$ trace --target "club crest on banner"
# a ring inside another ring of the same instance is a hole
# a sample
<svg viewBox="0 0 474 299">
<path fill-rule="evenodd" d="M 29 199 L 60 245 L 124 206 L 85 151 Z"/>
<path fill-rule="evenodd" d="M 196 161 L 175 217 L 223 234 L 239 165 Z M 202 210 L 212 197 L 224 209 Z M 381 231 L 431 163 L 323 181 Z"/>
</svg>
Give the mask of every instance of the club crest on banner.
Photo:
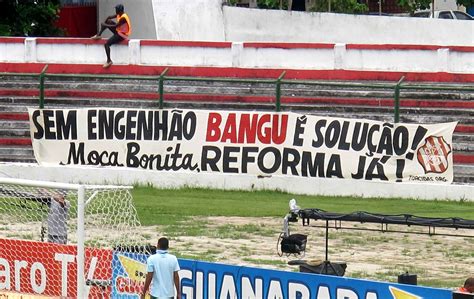
<svg viewBox="0 0 474 299">
<path fill-rule="evenodd" d="M 451 152 L 451 146 L 445 141 L 443 137 L 435 136 L 430 136 L 425 139 L 424 145 L 419 148 L 417 152 L 417 157 L 420 164 L 424 168 L 425 173 L 444 173 L 448 168 L 449 163 L 448 160 L 448 156 Z"/>
</svg>

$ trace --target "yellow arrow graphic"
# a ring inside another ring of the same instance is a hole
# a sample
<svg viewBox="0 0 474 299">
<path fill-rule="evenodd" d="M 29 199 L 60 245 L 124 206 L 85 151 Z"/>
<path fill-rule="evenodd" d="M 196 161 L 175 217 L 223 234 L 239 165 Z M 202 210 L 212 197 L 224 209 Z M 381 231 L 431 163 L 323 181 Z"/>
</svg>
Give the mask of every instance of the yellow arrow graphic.
<svg viewBox="0 0 474 299">
<path fill-rule="evenodd" d="M 421 297 L 414 295 L 405 291 L 399 289 L 392 286 L 389 286 L 389 289 L 392 294 L 393 298 L 394 299 L 422 299 Z"/>
<path fill-rule="evenodd" d="M 128 277 L 132 280 L 136 282 L 144 282 L 146 274 L 146 266 L 145 264 L 131 258 L 122 255 L 118 255 L 120 262 L 127 273 Z"/>
</svg>

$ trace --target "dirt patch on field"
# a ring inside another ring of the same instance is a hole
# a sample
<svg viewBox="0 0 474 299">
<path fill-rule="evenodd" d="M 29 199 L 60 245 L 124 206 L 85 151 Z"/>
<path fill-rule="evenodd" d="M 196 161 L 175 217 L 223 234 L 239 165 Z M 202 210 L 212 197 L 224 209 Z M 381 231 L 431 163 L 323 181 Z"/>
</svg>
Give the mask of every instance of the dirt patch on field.
<svg viewBox="0 0 474 299">
<path fill-rule="evenodd" d="M 343 222 L 341 226 L 353 229 L 334 229 L 334 223 L 329 231 L 329 260 L 347 262 L 346 277 L 365 278 L 396 282 L 398 275 L 407 272 L 418 275 L 418 284 L 427 286 L 448 287 L 459 286 L 467 276 L 474 274 L 474 232 L 465 230 L 436 229 L 436 233 L 466 235 L 470 237 L 455 237 L 451 236 L 411 234 L 415 232 L 428 232 L 428 228 L 416 228 L 394 225 L 387 227 L 391 230 L 402 230 L 402 233 L 373 231 L 352 230 L 356 228 L 379 230 L 380 225 Z M 290 224 L 291 233 L 300 233 L 308 235 L 307 251 L 305 257 L 277 255 L 277 240 L 282 230 L 283 218 L 215 217 L 188 220 L 176 226 L 148 228 L 147 237 L 169 236 L 172 240 L 172 251 L 182 257 L 231 264 L 291 271 L 299 271 L 298 266 L 288 266 L 288 261 L 297 259 L 316 260 L 325 260 L 325 228 L 316 226 L 324 226 L 325 222 L 313 221 L 310 226 L 302 226 L 300 222 Z"/>
<path fill-rule="evenodd" d="M 436 229 L 436 233 L 464 235 L 456 237 L 439 235 L 413 234 L 415 232 L 428 232 L 428 228 L 420 228 L 392 225 L 388 229 L 405 231 L 401 233 L 359 230 L 353 229 L 368 229 L 379 230 L 381 225 L 343 222 L 342 226 L 349 229 L 334 229 L 334 222 L 329 230 L 329 261 L 347 263 L 345 277 L 364 278 L 383 281 L 397 282 L 397 275 L 407 272 L 418 274 L 418 285 L 441 287 L 459 287 L 467 276 L 474 276 L 474 231 L 464 230 Z M 124 229 L 108 231 L 105 235 L 103 229 L 87 229 L 86 245 L 94 247 L 107 247 L 119 239 L 123 242 L 133 240 L 138 244 L 155 243 L 160 236 L 168 236 L 171 240 L 171 251 L 180 257 L 228 264 L 291 271 L 299 271 L 298 266 L 289 266 L 288 262 L 295 259 L 316 260 L 325 260 L 325 221 L 312 221 L 309 226 L 302 226 L 301 222 L 290 224 L 290 233 L 308 234 L 308 242 L 305 256 L 278 256 L 277 242 L 283 227 L 283 218 L 263 217 L 258 218 L 246 217 L 200 217 L 187 219 L 175 225 L 165 226 L 148 226 L 133 229 L 132 234 L 126 234 Z M 18 239 L 39 240 L 38 233 L 42 223 L 8 223 L 0 220 L 0 237 Z M 75 232 L 71 230 L 67 240 L 71 244 L 76 243 Z"/>
</svg>

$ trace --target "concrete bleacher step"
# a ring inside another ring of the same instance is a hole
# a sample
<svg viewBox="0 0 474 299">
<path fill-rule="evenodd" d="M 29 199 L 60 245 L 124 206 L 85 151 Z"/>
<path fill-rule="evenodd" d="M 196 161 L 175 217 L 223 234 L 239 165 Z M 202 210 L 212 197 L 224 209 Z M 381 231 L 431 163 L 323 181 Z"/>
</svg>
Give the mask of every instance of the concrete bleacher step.
<svg viewBox="0 0 474 299">
<path fill-rule="evenodd" d="M 389 88 L 377 89 L 365 87 L 367 83 L 379 83 L 375 82 L 350 82 L 355 86 L 345 87 L 330 86 L 326 83 L 340 83 L 340 81 L 322 81 L 312 85 L 300 83 L 281 85 L 281 111 L 291 111 L 313 115 L 367 119 L 393 122 L 393 89 Z M 474 93 L 462 90 L 452 91 L 442 89 L 434 91 L 421 89 L 401 90 L 400 121 L 408 123 L 436 123 L 458 121 L 459 124 L 453 137 L 453 146 L 455 154 L 455 182 L 474 183 L 474 137 Z M 80 78 L 68 79 L 56 77 L 47 79 L 45 85 L 46 91 L 45 108 L 107 107 L 136 108 L 158 108 L 158 81 L 147 81 L 131 79 L 94 79 Z M 165 82 L 165 108 L 199 109 L 254 110 L 275 111 L 275 85 L 264 83 L 249 83 L 197 81 L 191 82 L 170 80 Z M 8 77 L 0 75 L 0 149 L 7 148 L 5 153 L 0 153 L 0 161 L 13 161 L 33 159 L 27 114 L 27 107 L 38 108 L 38 77 Z M 472 84 L 448 84 L 462 88 L 472 88 Z M 30 152 L 21 152 L 22 148 L 30 149 Z M 7 154 L 13 150 L 18 154 Z M 424 85 L 435 85 L 433 82 Z"/>
</svg>

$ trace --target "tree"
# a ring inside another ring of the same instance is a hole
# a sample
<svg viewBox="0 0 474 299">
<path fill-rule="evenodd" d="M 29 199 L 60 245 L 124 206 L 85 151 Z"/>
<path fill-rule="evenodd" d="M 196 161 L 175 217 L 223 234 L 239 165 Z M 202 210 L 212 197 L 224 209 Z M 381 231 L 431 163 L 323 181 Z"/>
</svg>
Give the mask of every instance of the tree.
<svg viewBox="0 0 474 299">
<path fill-rule="evenodd" d="M 310 11 L 319 12 L 328 12 L 330 6 L 330 12 L 341 13 L 358 14 L 362 14 L 368 12 L 368 5 L 361 3 L 359 3 L 355 0 L 320 0 L 315 2 L 317 3 L 310 8 Z M 331 1 L 331 3 L 327 2 Z"/>
<path fill-rule="evenodd" d="M 59 17 L 59 9 L 60 5 L 58 0 L 20 0 L 16 1 L 2 1 L 0 11 L 1 9 L 0 35 L 13 36 L 62 36 L 63 34 L 62 30 L 55 25 Z"/>
</svg>

